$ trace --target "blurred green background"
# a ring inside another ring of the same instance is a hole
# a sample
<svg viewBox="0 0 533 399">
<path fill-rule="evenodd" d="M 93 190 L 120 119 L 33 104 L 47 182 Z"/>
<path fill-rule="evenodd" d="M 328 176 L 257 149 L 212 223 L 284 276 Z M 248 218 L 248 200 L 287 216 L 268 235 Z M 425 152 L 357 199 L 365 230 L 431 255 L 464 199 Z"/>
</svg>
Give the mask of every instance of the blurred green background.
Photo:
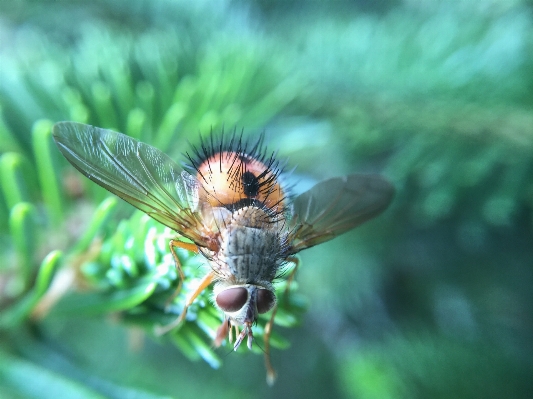
<svg viewBox="0 0 533 399">
<path fill-rule="evenodd" d="M 533 3 L 528 0 L 379 0 L 342 0 L 329 2 L 136 0 L 94 1 L 13 0 L 0 3 L 0 398 L 233 398 L 237 397 L 348 398 L 530 398 L 533 391 L 533 222 Z M 393 205 L 377 219 L 333 241 L 303 252 L 293 302 L 276 328 L 279 340 L 272 359 L 279 375 L 275 387 L 267 387 L 262 356 L 231 352 L 227 346 L 212 352 L 205 335 L 215 317 L 206 310 L 174 342 L 145 335 L 142 328 L 153 324 L 150 305 L 172 291 L 172 267 L 160 238 L 163 230 L 73 172 L 50 139 L 50 126 L 58 120 L 74 120 L 124 132 L 156 146 L 179 161 L 201 133 L 236 127 L 251 137 L 265 130 L 269 148 L 298 168 L 287 178 L 299 191 L 324 178 L 355 172 L 381 172 L 398 188 Z M 53 298 L 63 298 L 43 319 L 43 300 L 53 280 Z M 151 263 L 166 266 L 164 274 L 149 273 Z"/>
</svg>

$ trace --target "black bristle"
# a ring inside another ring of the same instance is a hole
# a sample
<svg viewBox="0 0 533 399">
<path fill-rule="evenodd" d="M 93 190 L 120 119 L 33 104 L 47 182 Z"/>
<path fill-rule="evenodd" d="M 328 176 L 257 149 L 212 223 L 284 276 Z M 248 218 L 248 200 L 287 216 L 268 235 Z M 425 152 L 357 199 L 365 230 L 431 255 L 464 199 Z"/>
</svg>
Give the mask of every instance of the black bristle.
<svg viewBox="0 0 533 399">
<path fill-rule="evenodd" d="M 264 144 L 265 132 L 261 133 L 255 141 L 244 137 L 244 130 L 234 129 L 232 133 L 226 135 L 224 129 L 218 134 L 211 131 L 208 138 L 200 137 L 200 146 L 192 146 L 190 154 L 186 152 L 186 156 L 190 163 L 185 167 L 198 176 L 208 186 L 211 182 L 211 177 L 213 170 L 211 162 L 207 162 L 208 173 L 200 173 L 201 165 L 218 153 L 228 152 L 226 160 L 230 165 L 226 172 L 229 186 L 233 190 L 242 189 L 247 190 L 251 193 L 256 192 L 265 198 L 262 202 L 261 207 L 268 207 L 277 209 L 284 204 L 287 197 L 287 188 L 282 186 L 285 197 L 273 204 L 268 201 L 270 194 L 273 193 L 279 178 L 284 171 L 285 161 L 281 164 L 276 158 L 276 152 L 268 152 Z M 248 160 L 255 160 L 265 165 L 265 170 L 255 178 L 262 181 L 257 183 L 258 188 L 256 189 L 252 180 L 246 179 L 252 186 L 243 188 L 243 177 L 246 177 Z M 219 157 L 217 171 L 222 174 L 222 157 Z M 217 193 L 213 191 L 208 192 L 209 196 L 219 202 L 217 198 Z M 284 213 L 285 209 L 278 210 L 271 210 L 280 216 Z M 231 208 L 244 206 L 241 202 L 236 202 Z"/>
</svg>

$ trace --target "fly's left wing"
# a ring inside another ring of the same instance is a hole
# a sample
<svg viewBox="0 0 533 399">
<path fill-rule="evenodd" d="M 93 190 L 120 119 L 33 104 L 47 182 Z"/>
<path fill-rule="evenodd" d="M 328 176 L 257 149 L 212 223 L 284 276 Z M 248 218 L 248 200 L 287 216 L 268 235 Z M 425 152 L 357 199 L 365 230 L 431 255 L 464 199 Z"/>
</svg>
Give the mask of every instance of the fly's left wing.
<svg viewBox="0 0 533 399">
<path fill-rule="evenodd" d="M 289 253 L 294 254 L 300 251 L 331 239 L 351 229 L 376 216 L 386 209 L 394 196 L 394 188 L 389 182 L 379 175 L 352 174 L 347 176 L 329 179 L 317 184 L 309 190 L 296 197 L 293 202 L 292 216 L 289 222 Z"/>
<path fill-rule="evenodd" d="M 69 122 L 60 122 L 53 126 L 53 137 L 59 149 L 69 162 L 84 175 L 160 222 L 192 240 L 198 245 L 204 247 L 208 245 L 201 233 L 202 218 L 198 210 L 198 183 L 196 179 L 183 170 L 166 155 L 157 149 L 120 133 L 79 123 Z"/>
</svg>

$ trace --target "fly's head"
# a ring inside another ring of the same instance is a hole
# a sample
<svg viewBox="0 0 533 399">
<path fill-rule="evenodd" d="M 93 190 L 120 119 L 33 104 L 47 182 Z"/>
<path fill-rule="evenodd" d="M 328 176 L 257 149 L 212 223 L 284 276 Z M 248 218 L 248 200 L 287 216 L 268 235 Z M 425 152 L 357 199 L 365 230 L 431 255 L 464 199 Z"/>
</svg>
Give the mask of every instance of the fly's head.
<svg viewBox="0 0 533 399">
<path fill-rule="evenodd" d="M 259 314 L 265 313 L 272 309 L 276 303 L 276 298 L 273 286 L 269 283 L 261 285 L 253 284 L 231 284 L 221 281 L 216 284 L 213 291 L 214 302 L 217 307 L 224 312 L 225 320 L 223 327 L 218 333 L 217 341 L 222 339 L 226 332 L 232 326 L 243 326 L 241 331 L 234 345 L 235 350 L 238 348 L 245 336 L 248 336 L 247 346 L 251 349 L 253 339 L 252 326 L 257 320 Z"/>
</svg>

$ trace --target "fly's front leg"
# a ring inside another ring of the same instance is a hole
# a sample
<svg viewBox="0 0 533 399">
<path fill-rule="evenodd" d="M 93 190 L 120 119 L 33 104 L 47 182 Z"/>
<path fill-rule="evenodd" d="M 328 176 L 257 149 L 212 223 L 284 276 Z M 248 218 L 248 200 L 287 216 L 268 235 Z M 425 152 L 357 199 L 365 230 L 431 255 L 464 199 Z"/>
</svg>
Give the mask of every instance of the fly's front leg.
<svg viewBox="0 0 533 399">
<path fill-rule="evenodd" d="M 192 304 L 199 294 L 211 284 L 216 274 L 211 270 L 200 282 L 200 283 L 196 289 L 187 299 L 183 309 L 179 317 L 173 322 L 165 326 L 155 326 L 155 334 L 160 335 L 164 334 L 177 327 L 184 321 L 186 316 L 188 307 Z M 178 286 L 171 298 L 169 302 L 179 294 L 185 277 L 178 257 L 175 251 L 175 248 L 182 248 L 193 252 L 198 253 L 198 247 L 194 244 L 186 243 L 176 240 L 171 240 L 169 243 L 170 249 L 175 261 L 177 270 L 179 275 L 179 281 Z"/>
<path fill-rule="evenodd" d="M 221 325 L 217 330 L 216 335 L 214 341 L 214 345 L 215 347 L 219 347 L 222 343 L 224 339 L 225 339 L 227 335 L 231 344 L 232 340 L 232 327 L 230 323 L 229 319 L 224 319 L 224 320 Z"/>
<path fill-rule="evenodd" d="M 266 323 L 264 331 L 264 342 L 265 364 L 267 372 L 267 384 L 271 386 L 274 384 L 276 377 L 276 373 L 272 365 L 270 355 L 270 338 L 272 331 L 277 310 L 277 303 L 273 308 L 271 316 L 268 322 Z M 287 279 L 287 285 L 284 294 L 284 299 L 288 304 L 288 297 L 290 289 L 290 285 L 294 278 L 299 265 L 299 259 L 293 255 L 286 260 L 295 264 L 294 270 L 292 270 Z"/>
<path fill-rule="evenodd" d="M 183 283 L 185 277 L 179 259 L 175 250 L 175 248 L 181 248 L 198 254 L 199 250 L 197 245 L 190 243 L 183 242 L 178 240 L 170 240 L 169 243 L 170 250 L 174 259 L 177 271 L 179 275 L 179 280 L 178 285 L 176 289 L 172 295 L 167 301 L 166 306 L 170 304 L 174 298 L 176 298 L 180 291 L 182 287 Z"/>
<path fill-rule="evenodd" d="M 156 326 L 155 331 L 155 335 L 162 335 L 179 326 L 185 319 L 188 308 L 192 304 L 199 294 L 211 284 L 214 279 L 215 275 L 214 271 L 210 271 L 200 282 L 200 283 L 194 292 L 189 296 L 179 317 L 173 322 L 165 326 Z"/>
<path fill-rule="evenodd" d="M 277 310 L 277 305 L 275 305 L 272 311 L 272 314 L 270 319 L 265 326 L 264 331 L 264 346 L 265 362 L 265 366 L 267 371 L 267 375 L 266 377 L 268 386 L 272 386 L 274 384 L 276 377 L 276 373 L 272 365 L 270 357 L 270 337 L 272 330 L 275 317 Z"/>
</svg>

